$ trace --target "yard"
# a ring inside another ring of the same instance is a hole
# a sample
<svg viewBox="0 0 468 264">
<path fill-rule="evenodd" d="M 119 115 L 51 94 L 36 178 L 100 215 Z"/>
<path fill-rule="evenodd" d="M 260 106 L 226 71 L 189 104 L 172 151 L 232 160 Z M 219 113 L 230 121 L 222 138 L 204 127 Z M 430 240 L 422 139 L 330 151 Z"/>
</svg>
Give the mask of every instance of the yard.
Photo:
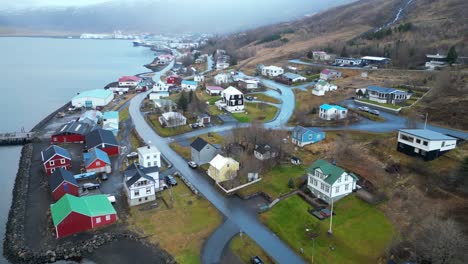
<svg viewBox="0 0 468 264">
<path fill-rule="evenodd" d="M 230 241 L 229 247 L 233 253 L 239 257 L 244 263 L 250 263 L 252 257 L 258 256 L 262 259 L 264 263 L 272 264 L 275 263 L 271 257 L 248 236 L 245 233 L 241 235 L 237 235 Z"/>
<path fill-rule="evenodd" d="M 260 121 L 267 122 L 273 119 L 278 111 L 278 108 L 274 106 L 263 103 L 245 103 L 245 112 L 241 113 L 234 113 L 231 115 L 239 121 L 239 122 L 246 123 L 256 120 Z"/>
<path fill-rule="evenodd" d="M 315 263 L 375 263 L 388 246 L 394 237 L 398 235 L 391 223 L 387 220 L 383 213 L 378 209 L 362 201 L 353 195 L 350 195 L 337 202 L 334 209 L 336 215 L 333 219 L 333 235 L 328 237 L 329 220 L 319 221 L 306 211 L 312 207 L 298 196 L 294 196 L 280 202 L 269 211 L 261 215 L 261 219 L 266 223 L 268 227 L 300 254 L 301 247 L 304 251 L 303 257 L 310 262 L 312 255 L 312 242 L 305 229 L 311 229 L 315 227 L 318 236 L 315 240 Z"/>
<path fill-rule="evenodd" d="M 176 142 L 173 142 L 168 145 L 174 150 L 174 151 L 187 160 L 191 160 L 191 147 L 189 146 L 183 146 Z M 224 138 L 220 135 L 216 133 L 211 133 L 207 134 L 204 134 L 199 136 L 209 143 L 212 144 L 220 144 L 223 142 Z M 196 137 L 190 139 L 190 142 L 195 141 Z"/>
<path fill-rule="evenodd" d="M 270 103 L 276 104 L 280 104 L 282 102 L 279 99 L 272 97 L 262 93 L 251 93 L 253 94 L 248 94 L 255 97 L 257 97 L 257 100 Z"/>
<path fill-rule="evenodd" d="M 141 212 L 138 208 L 145 207 L 145 205 L 131 208 L 131 214 L 129 222 L 133 230 L 147 237 L 153 244 L 158 244 L 174 256 L 178 263 L 189 264 L 196 263 L 200 263 L 200 256 L 202 247 L 205 240 L 221 223 L 222 217 L 216 209 L 204 198 L 193 195 L 191 191 L 179 180 L 179 185 L 173 188 L 173 207 L 168 209 L 162 201 L 158 199 L 158 208 Z M 169 205 L 171 204 L 170 191 L 166 190 L 162 195 Z"/>
<path fill-rule="evenodd" d="M 124 122 L 129 119 L 129 109 L 130 108 L 126 107 L 125 108 L 119 111 L 119 120 L 120 118 L 119 122 Z"/>
<path fill-rule="evenodd" d="M 366 99 L 362 98 L 356 100 L 357 102 L 361 101 L 370 104 L 385 107 L 390 108 L 396 110 L 400 109 L 402 107 L 398 105 L 389 104 L 385 103 L 380 103 Z"/>
<path fill-rule="evenodd" d="M 162 127 L 158 119 L 159 116 L 154 114 L 149 114 L 144 117 L 156 133 L 163 137 L 168 137 L 177 135 L 182 134 L 188 132 L 192 130 L 188 124 L 186 125 L 181 126 L 172 128 L 168 128 Z"/>
</svg>

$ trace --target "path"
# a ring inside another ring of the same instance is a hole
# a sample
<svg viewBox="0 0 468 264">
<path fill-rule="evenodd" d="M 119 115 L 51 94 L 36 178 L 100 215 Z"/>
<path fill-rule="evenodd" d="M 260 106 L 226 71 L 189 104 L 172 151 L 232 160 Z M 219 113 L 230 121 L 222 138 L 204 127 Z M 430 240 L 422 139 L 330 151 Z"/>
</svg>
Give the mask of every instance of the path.
<svg viewBox="0 0 468 264">
<path fill-rule="evenodd" d="M 228 219 L 213 232 L 205 243 L 202 252 L 201 259 L 203 264 L 209 264 L 220 263 L 223 253 L 226 247 L 230 242 L 233 237 L 240 232 L 237 226 Z"/>
</svg>

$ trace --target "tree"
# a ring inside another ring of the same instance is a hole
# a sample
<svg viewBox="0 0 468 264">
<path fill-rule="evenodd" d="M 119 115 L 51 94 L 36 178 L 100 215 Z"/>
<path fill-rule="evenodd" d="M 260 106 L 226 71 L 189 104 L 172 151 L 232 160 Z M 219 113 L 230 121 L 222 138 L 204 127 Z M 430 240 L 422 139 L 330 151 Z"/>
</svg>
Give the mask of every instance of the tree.
<svg viewBox="0 0 468 264">
<path fill-rule="evenodd" d="M 294 189 L 295 187 L 294 181 L 291 177 L 288 182 L 288 186 L 290 189 Z"/>
<path fill-rule="evenodd" d="M 188 100 L 186 96 L 186 92 L 184 90 L 181 94 L 181 95 L 177 102 L 178 107 L 185 113 L 187 111 L 188 105 Z"/>
<path fill-rule="evenodd" d="M 310 49 L 310 51 L 308 51 L 307 56 L 307 58 L 312 59 L 313 57 L 313 53 Z"/>
<path fill-rule="evenodd" d="M 193 96 L 193 90 L 190 90 L 189 93 L 188 99 L 188 103 L 191 103 L 194 97 Z"/>
<path fill-rule="evenodd" d="M 456 51 L 455 46 L 451 46 L 448 52 L 447 57 L 448 62 L 451 64 L 455 63 L 458 57 L 458 55 Z"/>
<path fill-rule="evenodd" d="M 349 56 L 347 51 L 346 46 L 343 46 L 343 47 L 340 54 L 341 57 L 348 57 Z"/>
</svg>

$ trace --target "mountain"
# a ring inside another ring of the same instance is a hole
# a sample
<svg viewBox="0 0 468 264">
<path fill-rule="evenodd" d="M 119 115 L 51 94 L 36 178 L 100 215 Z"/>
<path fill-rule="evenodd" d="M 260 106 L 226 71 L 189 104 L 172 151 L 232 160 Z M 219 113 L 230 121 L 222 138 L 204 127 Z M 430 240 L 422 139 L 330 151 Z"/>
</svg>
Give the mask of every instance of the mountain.
<svg viewBox="0 0 468 264">
<path fill-rule="evenodd" d="M 306 15 L 318 12 L 337 5 L 349 3 L 356 0 L 332 0 L 312 3 L 308 0 L 260 0 L 256 1 L 244 0 L 229 1 L 207 0 L 200 1 L 186 0 L 161 0 L 157 1 L 141 0 L 139 1 L 115 1 L 89 6 L 61 8 L 49 8 L 14 10 L 0 10 L 0 33 L 29 32 L 88 32 L 97 33 L 118 30 L 129 32 L 174 33 L 196 32 L 201 33 L 223 33 L 239 31 L 263 25 L 299 19 Z"/>
</svg>

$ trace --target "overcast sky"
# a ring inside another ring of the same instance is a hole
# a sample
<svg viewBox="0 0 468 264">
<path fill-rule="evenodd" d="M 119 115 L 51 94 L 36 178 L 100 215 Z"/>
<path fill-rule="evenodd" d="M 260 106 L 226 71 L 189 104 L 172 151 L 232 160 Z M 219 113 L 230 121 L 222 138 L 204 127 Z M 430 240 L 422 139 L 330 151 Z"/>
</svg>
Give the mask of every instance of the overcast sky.
<svg viewBox="0 0 468 264">
<path fill-rule="evenodd" d="M 26 8 L 49 7 L 60 7 L 79 6 L 83 6 L 102 3 L 105 2 L 114 2 L 121 1 L 119 2 L 128 1 L 134 1 L 132 0 L 0 0 L 1 6 L 4 8 L 8 8 L 21 9 Z"/>
</svg>

